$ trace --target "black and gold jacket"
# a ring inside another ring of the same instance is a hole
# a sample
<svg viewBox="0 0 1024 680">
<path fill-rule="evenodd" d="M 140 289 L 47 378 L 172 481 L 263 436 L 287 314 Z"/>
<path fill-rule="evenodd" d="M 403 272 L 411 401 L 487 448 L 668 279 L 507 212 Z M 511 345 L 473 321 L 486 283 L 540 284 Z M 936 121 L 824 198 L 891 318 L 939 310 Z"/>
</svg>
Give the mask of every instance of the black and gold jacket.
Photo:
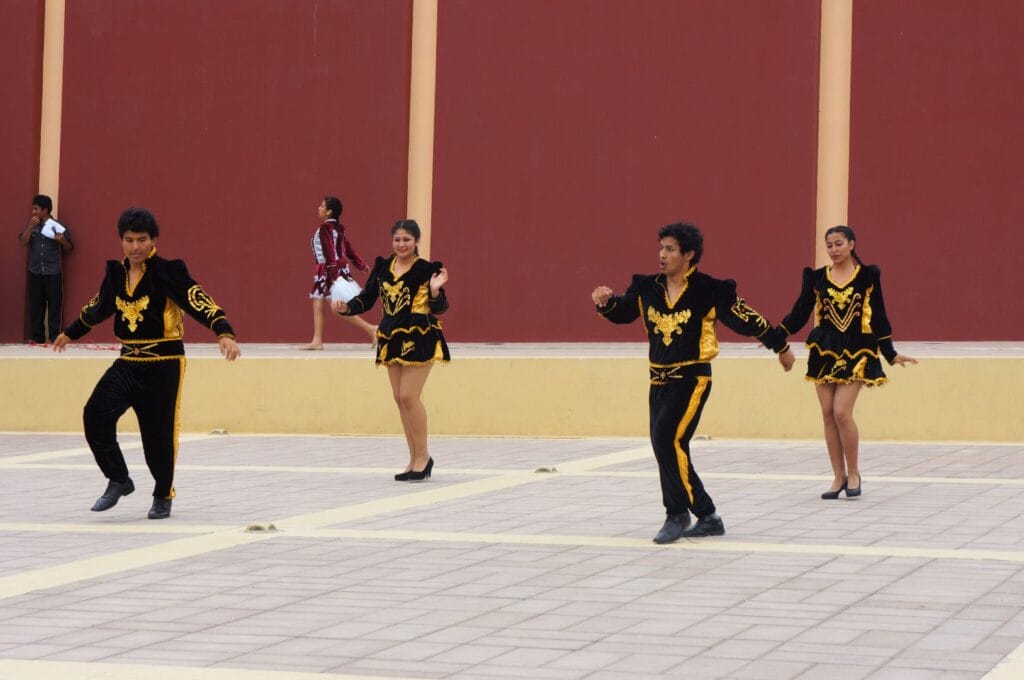
<svg viewBox="0 0 1024 680">
<path fill-rule="evenodd" d="M 122 342 L 121 358 L 129 360 L 156 360 L 184 357 L 183 332 L 183 311 L 210 328 L 218 336 L 235 336 L 223 311 L 191 276 L 182 260 L 167 260 L 157 255 L 155 247 L 143 265 L 143 272 L 133 288 L 129 288 L 128 261 L 107 261 L 105 276 L 98 293 L 84 306 L 78 319 L 69 325 L 64 332 L 72 341 L 82 337 L 95 326 L 113 315 L 115 336 Z"/>
<path fill-rule="evenodd" d="M 780 324 L 780 328 L 787 336 L 797 332 L 806 324 L 813 311 L 814 327 L 808 335 L 806 346 L 837 358 L 855 358 L 866 354 L 877 357 L 879 350 L 891 365 L 897 354 L 892 341 L 892 329 L 886 313 L 882 292 L 879 267 L 871 265 L 858 265 L 849 281 L 841 286 L 832 280 L 828 266 L 817 269 L 807 268 L 803 270 L 801 291 L 791 311 Z"/>
<path fill-rule="evenodd" d="M 382 340 L 389 340 L 395 333 L 415 333 L 424 334 L 431 330 L 441 330 L 441 323 L 435 317 L 448 309 L 449 305 L 445 291 L 442 287 L 436 300 L 430 297 L 429 282 L 434 273 L 440 272 L 443 263 L 419 259 L 415 260 L 408 271 L 396 277 L 394 271 L 395 256 L 387 258 L 377 257 L 368 277 L 364 291 L 348 302 L 348 310 L 344 315 L 359 315 L 371 309 L 379 297 L 384 311 L 378 329 L 378 337 Z"/>
<path fill-rule="evenodd" d="M 720 353 L 715 328 L 716 321 L 720 321 L 732 330 L 744 336 L 755 337 L 764 345 L 778 353 L 787 347 L 784 334 L 770 325 L 762 315 L 750 307 L 737 295 L 735 280 L 717 280 L 692 268 L 684 276 L 684 287 L 675 300 L 670 299 L 665 275 L 634 275 L 630 286 L 623 295 L 612 297 L 605 306 L 598 308 L 598 313 L 613 323 L 626 324 L 640 318 L 644 323 L 649 341 L 649 356 L 652 384 L 661 384 L 684 373 L 710 375 L 710 361 Z"/>
</svg>

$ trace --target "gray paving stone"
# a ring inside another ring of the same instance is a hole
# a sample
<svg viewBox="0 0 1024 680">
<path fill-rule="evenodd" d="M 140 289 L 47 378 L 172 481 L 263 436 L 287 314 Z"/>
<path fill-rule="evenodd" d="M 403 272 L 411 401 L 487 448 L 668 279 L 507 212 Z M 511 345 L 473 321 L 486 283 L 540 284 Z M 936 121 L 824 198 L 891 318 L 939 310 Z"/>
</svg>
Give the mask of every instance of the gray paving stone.
<svg viewBox="0 0 1024 680">
<path fill-rule="evenodd" d="M 507 479 L 540 465 L 565 463 L 644 446 L 643 440 L 436 439 L 432 445 L 440 465 L 429 485 L 396 485 L 380 460 L 402 460 L 403 441 L 393 438 L 285 437 L 223 437 L 183 442 L 181 508 L 155 534 L 136 495 L 102 516 L 86 511 L 102 484 L 86 452 L 55 460 L 81 462 L 55 483 L 54 469 L 17 463 L 15 456 L 81 447 L 81 438 L 0 436 L 0 658 L 129 663 L 194 667 L 303 671 L 423 678 L 738 678 L 979 678 L 1024 642 L 1024 558 L 976 560 L 936 554 L 909 555 L 905 548 L 1024 551 L 1024 518 L 1018 486 L 996 482 L 1024 478 L 1024 446 L 864 444 L 865 496 L 856 502 L 822 503 L 817 497 L 829 474 L 821 443 L 699 441 L 699 463 L 730 530 L 724 537 L 658 548 L 649 542 L 661 519 L 654 462 L 647 455 L 578 474 L 567 472 L 477 494 L 457 495 L 463 483 Z M 159 556 L 182 538 L 239 531 L 250 521 L 275 522 L 323 511 L 338 511 L 321 534 L 288 528 L 261 541 L 162 560 Z M 154 556 L 153 564 L 48 585 L 45 580 L 21 595 L 3 597 L 5 580 L 36 569 L 78 564 L 131 550 Z M 78 515 L 47 499 L 66 497 L 66 484 L 82 489 Z M 38 513 L 8 502 L 14 488 L 42 499 Z M 288 466 L 295 471 L 207 470 L 203 465 Z M 820 477 L 820 481 L 742 478 L 767 471 Z M 878 555 L 843 555 L 828 546 L 877 549 Z M 991 478 L 992 484 L 952 485 L 956 477 Z M 374 510 L 346 520 L 345 511 L 375 503 Z M 892 475 L 929 477 L 927 484 L 890 480 Z M 419 531 L 406 539 L 383 533 Z"/>
</svg>

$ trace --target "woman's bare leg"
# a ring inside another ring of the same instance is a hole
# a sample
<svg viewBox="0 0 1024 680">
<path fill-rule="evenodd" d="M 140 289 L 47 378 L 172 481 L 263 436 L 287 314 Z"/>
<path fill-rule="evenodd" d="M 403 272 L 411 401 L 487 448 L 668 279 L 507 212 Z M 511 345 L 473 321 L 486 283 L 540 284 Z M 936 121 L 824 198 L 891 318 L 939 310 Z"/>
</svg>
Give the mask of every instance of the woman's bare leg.
<svg viewBox="0 0 1024 680">
<path fill-rule="evenodd" d="M 849 487 L 858 488 L 861 484 L 861 478 L 859 468 L 859 431 L 853 416 L 853 411 L 862 383 L 837 384 L 833 401 L 833 413 L 842 447 Z"/>
<path fill-rule="evenodd" d="M 403 366 L 399 365 L 389 365 L 387 367 L 389 380 L 392 388 L 393 396 L 397 405 L 405 436 L 409 455 L 409 460 L 404 471 L 407 472 L 413 469 L 415 447 L 411 434 L 411 426 L 408 422 L 407 416 L 401 405 L 401 392 L 402 372 Z"/>
<path fill-rule="evenodd" d="M 389 366 L 389 377 L 398 370 L 397 391 L 395 391 L 396 380 L 392 379 L 393 393 L 400 412 L 403 425 L 410 448 L 412 470 L 424 470 L 429 460 L 426 410 L 421 400 L 422 391 L 432 366 L 431 364 L 411 366 L 407 365 Z"/>
<path fill-rule="evenodd" d="M 361 316 L 355 315 L 351 316 L 343 316 L 342 318 L 365 332 L 369 337 L 372 346 L 375 346 L 377 342 L 376 332 L 378 327 L 365 321 Z"/>
<path fill-rule="evenodd" d="M 324 299 L 312 298 L 314 329 L 313 338 L 310 343 L 299 348 L 306 350 L 323 350 L 323 333 L 324 315 L 323 311 Z"/>
<path fill-rule="evenodd" d="M 830 491 L 837 491 L 842 487 L 847 475 L 842 441 L 834 413 L 834 406 L 836 390 L 836 384 L 817 384 L 816 393 L 821 407 L 824 426 L 824 435 L 830 461 L 834 476 Z"/>
</svg>

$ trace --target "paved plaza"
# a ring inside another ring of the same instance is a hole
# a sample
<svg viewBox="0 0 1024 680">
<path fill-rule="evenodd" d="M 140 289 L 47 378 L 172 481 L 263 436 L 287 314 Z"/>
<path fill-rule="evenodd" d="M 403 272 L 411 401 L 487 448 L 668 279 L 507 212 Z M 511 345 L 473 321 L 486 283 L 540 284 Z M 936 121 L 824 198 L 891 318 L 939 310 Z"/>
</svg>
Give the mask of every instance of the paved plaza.
<svg viewBox="0 0 1024 680">
<path fill-rule="evenodd" d="M 391 437 L 183 435 L 173 516 L 163 521 L 146 520 L 151 482 L 135 435 L 123 438 L 138 491 L 104 514 L 88 510 L 105 485 L 80 434 L 0 433 L 0 677 L 4 680 L 162 680 L 425 678 L 495 679 L 790 678 L 1024 678 L 1024 501 L 1024 445 L 865 443 L 863 498 L 820 501 L 831 479 L 822 442 L 695 440 L 693 457 L 725 520 L 728 535 L 658 546 L 650 540 L 664 518 L 649 444 L 638 439 L 433 438 L 434 478 L 418 485 L 391 481 L 406 459 L 404 439 Z"/>
</svg>

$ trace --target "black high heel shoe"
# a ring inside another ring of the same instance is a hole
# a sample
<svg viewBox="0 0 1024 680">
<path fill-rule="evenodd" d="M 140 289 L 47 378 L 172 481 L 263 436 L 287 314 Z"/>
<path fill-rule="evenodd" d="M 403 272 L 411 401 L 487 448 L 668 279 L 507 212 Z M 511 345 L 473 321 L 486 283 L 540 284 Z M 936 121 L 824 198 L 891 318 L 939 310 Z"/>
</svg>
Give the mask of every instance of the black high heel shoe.
<svg viewBox="0 0 1024 680">
<path fill-rule="evenodd" d="M 428 460 L 426 467 L 421 471 L 410 470 L 408 473 L 407 481 L 423 481 L 430 478 L 433 465 L 433 460 L 431 456 Z"/>
<path fill-rule="evenodd" d="M 829 490 L 821 494 L 821 499 L 830 500 L 838 499 L 839 495 L 845 490 L 849 496 L 848 483 L 848 477 L 843 483 L 839 489 L 834 491 Z M 857 492 L 859 495 L 859 487 Z"/>
<path fill-rule="evenodd" d="M 847 498 L 852 498 L 861 496 L 862 476 L 857 487 L 846 487 L 846 494 Z"/>
<path fill-rule="evenodd" d="M 408 481 L 411 471 L 404 471 L 406 472 L 395 474 L 394 477 L 394 481 Z"/>
</svg>

